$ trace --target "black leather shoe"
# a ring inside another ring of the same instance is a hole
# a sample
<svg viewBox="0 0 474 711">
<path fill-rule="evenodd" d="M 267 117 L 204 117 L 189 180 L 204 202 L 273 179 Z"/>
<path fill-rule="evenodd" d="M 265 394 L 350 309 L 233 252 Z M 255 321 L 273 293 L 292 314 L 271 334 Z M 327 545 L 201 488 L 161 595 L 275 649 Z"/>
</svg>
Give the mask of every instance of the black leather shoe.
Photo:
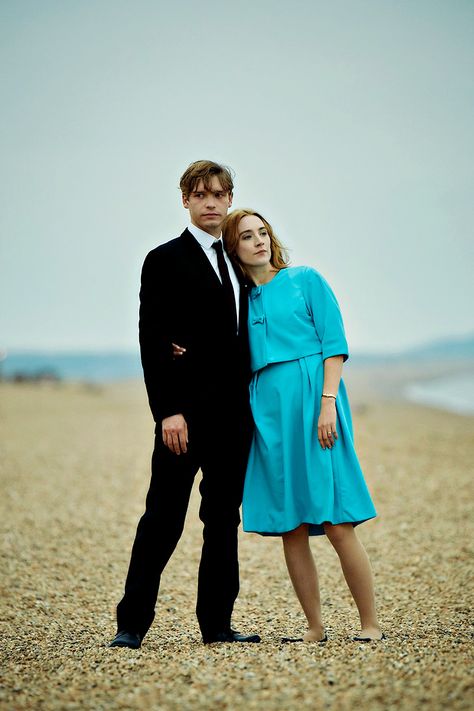
<svg viewBox="0 0 474 711">
<path fill-rule="evenodd" d="M 203 643 L 208 644 L 219 642 L 229 642 L 252 643 L 257 643 L 261 641 L 260 636 L 256 634 L 252 635 L 244 635 L 235 630 L 229 629 L 231 630 L 216 633 L 211 636 L 203 636 Z"/>
<path fill-rule="evenodd" d="M 116 635 L 113 640 L 109 643 L 108 647 L 126 647 L 134 649 L 138 649 L 141 645 L 141 637 L 138 633 L 121 630 Z"/>
<path fill-rule="evenodd" d="M 357 636 L 353 637 L 353 641 L 362 642 L 374 642 L 379 641 L 386 640 L 386 637 L 384 633 L 382 633 L 382 637 L 380 638 L 359 637 Z"/>
</svg>

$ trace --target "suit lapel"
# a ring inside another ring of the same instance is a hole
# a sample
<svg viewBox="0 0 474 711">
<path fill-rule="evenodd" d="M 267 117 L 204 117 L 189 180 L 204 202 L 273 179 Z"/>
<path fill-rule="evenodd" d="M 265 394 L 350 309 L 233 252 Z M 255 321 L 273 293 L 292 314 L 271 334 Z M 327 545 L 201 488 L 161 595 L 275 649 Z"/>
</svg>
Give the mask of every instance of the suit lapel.
<svg viewBox="0 0 474 711">
<path fill-rule="evenodd" d="M 180 236 L 184 248 L 189 261 L 188 265 L 194 267 L 193 271 L 199 272 L 200 278 L 205 278 L 209 285 L 221 289 L 222 285 L 218 276 L 201 246 L 187 228 Z"/>
<path fill-rule="evenodd" d="M 187 228 L 180 236 L 186 261 L 186 268 L 190 268 L 200 281 L 205 280 L 208 286 L 219 291 L 223 290 L 221 282 L 209 260 L 201 246 Z M 249 283 L 243 275 L 239 267 L 232 262 L 234 270 L 237 276 L 240 286 L 239 313 L 239 334 L 246 339 L 247 330 L 248 302 Z"/>
</svg>

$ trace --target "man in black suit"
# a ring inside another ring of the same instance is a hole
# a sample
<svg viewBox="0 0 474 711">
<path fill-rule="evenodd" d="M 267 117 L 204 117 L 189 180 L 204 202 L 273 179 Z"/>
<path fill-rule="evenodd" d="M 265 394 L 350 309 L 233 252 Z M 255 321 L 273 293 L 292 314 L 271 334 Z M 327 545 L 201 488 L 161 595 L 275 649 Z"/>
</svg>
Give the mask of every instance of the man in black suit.
<svg viewBox="0 0 474 711">
<path fill-rule="evenodd" d="M 231 629 L 231 615 L 239 587 L 237 532 L 244 477 L 251 436 L 251 418 L 248 399 L 249 365 L 246 286 L 222 249 L 221 226 L 232 201 L 233 181 L 229 169 L 210 161 L 198 161 L 189 166 L 180 180 L 183 205 L 189 210 L 191 224 L 180 236 L 152 250 L 146 257 L 142 272 L 139 327 L 141 356 L 149 402 L 156 423 L 151 482 L 146 501 L 146 509 L 138 525 L 125 586 L 125 593 L 117 608 L 117 633 L 110 646 L 139 647 L 153 620 L 161 575 L 181 536 L 193 481 L 198 469 L 202 469 L 200 517 L 203 523 L 203 544 L 198 581 L 197 616 L 204 642 L 259 642 L 258 635 L 245 636 Z M 182 357 L 173 359 L 173 342 L 187 349 Z"/>
</svg>

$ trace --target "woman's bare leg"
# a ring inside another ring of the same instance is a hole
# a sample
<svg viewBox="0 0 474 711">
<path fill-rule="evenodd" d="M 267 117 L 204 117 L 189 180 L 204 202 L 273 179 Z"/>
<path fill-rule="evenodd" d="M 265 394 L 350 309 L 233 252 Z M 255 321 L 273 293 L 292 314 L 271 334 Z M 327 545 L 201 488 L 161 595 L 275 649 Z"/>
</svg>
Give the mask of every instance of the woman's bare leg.
<svg viewBox="0 0 474 711">
<path fill-rule="evenodd" d="M 299 527 L 282 535 L 285 558 L 290 578 L 297 596 L 308 622 L 308 630 L 303 637 L 304 641 L 319 641 L 324 638 L 325 633 L 321 617 L 321 608 L 318 577 L 315 564 L 309 544 L 308 526 L 304 524 Z"/>
<path fill-rule="evenodd" d="M 377 639 L 381 639 L 382 633 L 377 619 L 372 569 L 365 549 L 359 540 L 351 523 L 333 525 L 325 522 L 324 526 L 326 534 L 339 556 L 344 576 L 358 609 L 361 623 L 361 632 L 359 636 Z"/>
</svg>

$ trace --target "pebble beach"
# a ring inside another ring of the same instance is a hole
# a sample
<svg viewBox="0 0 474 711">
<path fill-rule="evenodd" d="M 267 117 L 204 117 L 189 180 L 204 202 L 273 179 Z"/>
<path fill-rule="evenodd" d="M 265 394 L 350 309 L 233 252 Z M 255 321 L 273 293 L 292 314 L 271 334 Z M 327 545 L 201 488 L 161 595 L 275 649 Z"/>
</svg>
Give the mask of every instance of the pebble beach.
<svg viewBox="0 0 474 711">
<path fill-rule="evenodd" d="M 325 644 L 281 645 L 280 636 L 299 636 L 304 630 L 304 619 L 287 576 L 280 539 L 240 533 L 241 588 L 232 625 L 244 633 L 259 632 L 263 641 L 257 645 L 202 645 L 194 611 L 202 532 L 198 514 L 197 477 L 182 538 L 163 576 L 155 621 L 140 650 L 107 648 L 115 632 L 115 606 L 121 596 L 136 527 L 147 493 L 154 428 L 141 382 L 108 385 L 0 383 L 1 549 L 1 676 L 0 709 L 103 710 L 114 709 L 213 710 L 374 709 L 470 710 L 474 707 L 472 606 L 474 417 L 457 415 L 394 399 L 354 397 L 353 408 L 356 447 L 379 517 L 358 527 L 357 532 L 367 549 L 374 569 L 379 615 L 387 640 L 367 645 L 350 640 L 358 631 L 358 617 L 335 553 L 324 536 L 311 540 L 320 578 L 323 609 L 329 641 Z"/>
</svg>

